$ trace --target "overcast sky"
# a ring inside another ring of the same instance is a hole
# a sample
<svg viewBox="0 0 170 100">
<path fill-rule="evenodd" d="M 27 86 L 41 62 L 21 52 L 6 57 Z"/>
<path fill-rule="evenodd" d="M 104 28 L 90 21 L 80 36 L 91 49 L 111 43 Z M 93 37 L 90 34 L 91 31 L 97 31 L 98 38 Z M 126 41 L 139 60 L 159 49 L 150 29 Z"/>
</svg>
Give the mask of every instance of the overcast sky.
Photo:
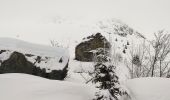
<svg viewBox="0 0 170 100">
<path fill-rule="evenodd" d="M 54 26 L 49 23 L 55 20 L 55 18 L 60 18 L 69 22 L 67 23 L 72 23 L 80 21 L 81 22 L 92 22 L 95 20 L 102 18 L 114 18 L 122 20 L 124 22 L 136 30 L 146 35 L 146 36 L 158 30 L 163 29 L 170 31 L 170 0 L 0 0 L 0 37 L 18 37 L 25 40 L 45 44 L 49 39 L 54 38 L 60 41 L 64 41 L 64 39 L 68 40 L 69 36 L 76 36 L 81 34 L 81 29 L 77 32 L 75 31 L 78 26 L 68 26 L 63 24 Z M 61 25 L 63 27 L 60 29 Z"/>
</svg>

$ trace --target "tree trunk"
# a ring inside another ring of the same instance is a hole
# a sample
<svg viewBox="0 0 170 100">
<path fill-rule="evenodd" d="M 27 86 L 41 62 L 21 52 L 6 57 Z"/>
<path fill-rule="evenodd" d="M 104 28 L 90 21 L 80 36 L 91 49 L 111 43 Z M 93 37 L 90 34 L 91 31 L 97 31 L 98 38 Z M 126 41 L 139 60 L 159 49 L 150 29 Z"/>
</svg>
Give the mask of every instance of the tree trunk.
<svg viewBox="0 0 170 100">
<path fill-rule="evenodd" d="M 155 64 L 157 60 L 156 56 L 155 55 L 154 60 L 152 66 L 152 70 L 151 77 L 153 77 L 154 76 Z"/>
<path fill-rule="evenodd" d="M 161 64 L 162 66 L 162 61 L 160 59 L 160 77 L 162 77 L 162 67 Z"/>
</svg>

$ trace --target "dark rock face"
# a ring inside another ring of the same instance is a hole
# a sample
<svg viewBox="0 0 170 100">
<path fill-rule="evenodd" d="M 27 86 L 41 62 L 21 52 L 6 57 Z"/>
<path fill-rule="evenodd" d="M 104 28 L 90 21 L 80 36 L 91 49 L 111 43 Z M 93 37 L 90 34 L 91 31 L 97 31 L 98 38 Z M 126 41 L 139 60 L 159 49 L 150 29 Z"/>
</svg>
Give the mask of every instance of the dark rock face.
<svg viewBox="0 0 170 100">
<path fill-rule="evenodd" d="M 6 52 L 6 50 L 0 50 L 0 54 L 3 54 L 1 53 Z"/>
<path fill-rule="evenodd" d="M 59 80 L 65 80 L 63 79 L 67 76 L 68 68 L 68 62 L 67 64 L 63 70 L 53 70 L 52 72 L 48 73 L 46 73 L 46 71 L 43 67 L 43 69 L 38 68 L 40 67 L 35 67 L 34 70 L 33 76 L 34 75 L 46 78 L 50 79 Z"/>
<path fill-rule="evenodd" d="M 13 52 L 10 57 L 10 58 L 2 62 L 0 68 L 0 74 L 5 73 L 23 73 L 30 74 L 46 78 L 51 79 L 62 80 L 66 77 L 67 73 L 68 63 L 63 70 L 53 70 L 52 72 L 48 73 L 47 74 L 45 69 L 41 69 L 38 67 L 37 67 L 32 63 L 28 61 L 27 60 L 23 54 L 18 52 Z"/>
<path fill-rule="evenodd" d="M 26 60 L 25 56 L 22 54 L 18 52 L 13 52 L 15 53 L 12 53 L 9 59 L 3 62 L 2 63 L 0 68 L 0 72 L 3 73 L 14 73 L 12 72 L 25 73 L 32 74 L 34 67 L 34 65 Z"/>
<path fill-rule="evenodd" d="M 97 34 L 90 36 L 86 38 L 83 38 L 88 40 L 86 41 L 81 43 L 76 46 L 75 51 L 75 59 L 79 61 L 84 61 L 88 62 L 93 61 L 93 53 L 89 51 L 94 50 L 98 48 L 108 48 L 110 47 L 110 43 L 108 41 L 105 37 L 100 34 L 102 33 L 97 33 Z"/>
</svg>

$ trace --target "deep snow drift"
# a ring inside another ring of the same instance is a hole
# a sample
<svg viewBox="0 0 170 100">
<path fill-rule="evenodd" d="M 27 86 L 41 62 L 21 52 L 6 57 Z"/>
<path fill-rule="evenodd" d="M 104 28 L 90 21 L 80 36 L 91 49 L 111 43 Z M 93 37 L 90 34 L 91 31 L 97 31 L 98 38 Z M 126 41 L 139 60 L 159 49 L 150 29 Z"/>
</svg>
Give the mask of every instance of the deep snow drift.
<svg viewBox="0 0 170 100">
<path fill-rule="evenodd" d="M 95 88 L 92 86 L 91 86 L 79 84 L 69 82 L 53 80 L 50 80 L 34 76 L 25 74 L 0 74 L 0 99 L 3 100 L 92 100 L 93 96 L 94 98 Z"/>
<path fill-rule="evenodd" d="M 24 74 L 0 74 L 0 96 L 2 100 L 92 100 L 97 89 L 93 86 L 91 85 L 74 83 L 63 81 L 51 80 L 42 78 L 35 76 Z M 121 100 L 170 100 L 170 94 L 169 96 L 170 90 L 170 79 L 164 78 L 138 78 L 134 79 L 131 79 L 124 83 L 125 87 L 126 86 L 129 91 L 131 98 L 125 98 Z"/>
<path fill-rule="evenodd" d="M 153 78 L 150 77 L 146 78 L 140 78 L 132 79 L 127 81 L 126 85 L 130 92 L 131 98 L 131 100 L 170 100 L 170 79 L 168 78 L 155 78 L 157 77 Z"/>
</svg>

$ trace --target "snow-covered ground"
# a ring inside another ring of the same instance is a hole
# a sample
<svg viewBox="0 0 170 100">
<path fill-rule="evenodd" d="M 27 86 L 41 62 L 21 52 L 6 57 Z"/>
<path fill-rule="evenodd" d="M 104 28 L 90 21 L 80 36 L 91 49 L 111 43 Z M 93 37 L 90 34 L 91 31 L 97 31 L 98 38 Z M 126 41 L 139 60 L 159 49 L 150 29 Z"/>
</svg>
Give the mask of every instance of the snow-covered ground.
<svg viewBox="0 0 170 100">
<path fill-rule="evenodd" d="M 79 83 L 85 83 L 90 80 L 91 80 L 92 76 L 93 75 L 89 75 L 92 74 L 94 71 L 94 63 L 92 62 L 83 62 L 75 60 L 72 58 L 70 58 L 69 65 L 69 69 L 67 77 L 66 76 L 65 80 L 68 81 Z M 122 82 L 123 82 L 130 78 L 128 69 L 127 68 L 123 63 L 121 63 L 117 66 L 116 71 L 116 72 L 119 77 L 119 81 Z"/>
<path fill-rule="evenodd" d="M 91 62 L 83 62 L 75 60 L 72 58 L 70 58 L 69 64 L 69 68 L 67 78 L 66 76 L 65 80 L 68 81 L 79 83 L 85 83 L 92 78 L 89 74 L 90 72 L 91 74 L 94 70 L 93 63 Z"/>
<path fill-rule="evenodd" d="M 168 78 L 154 78 L 149 77 L 147 78 L 139 78 L 128 80 L 126 83 L 127 88 L 129 89 L 131 97 L 131 100 L 170 100 L 170 79 Z"/>
<path fill-rule="evenodd" d="M 3 100 L 92 100 L 93 97 L 96 89 L 92 86 L 85 85 L 62 81 L 52 80 L 50 80 L 34 76 L 25 74 L 0 74 L 0 99 Z"/>
<path fill-rule="evenodd" d="M 64 81 L 50 80 L 42 78 L 35 76 L 24 74 L 0 74 L 0 96 L 2 100 L 57 100 L 92 100 L 97 89 L 92 85 L 83 84 L 79 83 L 75 83 Z M 141 78 L 131 79 L 125 82 L 124 86 L 125 85 L 129 91 L 130 95 L 130 98 L 125 98 L 122 100 L 170 100 L 170 94 L 169 96 L 170 90 L 170 79 L 164 78 L 152 78 L 148 77 L 150 78 Z"/>
</svg>

